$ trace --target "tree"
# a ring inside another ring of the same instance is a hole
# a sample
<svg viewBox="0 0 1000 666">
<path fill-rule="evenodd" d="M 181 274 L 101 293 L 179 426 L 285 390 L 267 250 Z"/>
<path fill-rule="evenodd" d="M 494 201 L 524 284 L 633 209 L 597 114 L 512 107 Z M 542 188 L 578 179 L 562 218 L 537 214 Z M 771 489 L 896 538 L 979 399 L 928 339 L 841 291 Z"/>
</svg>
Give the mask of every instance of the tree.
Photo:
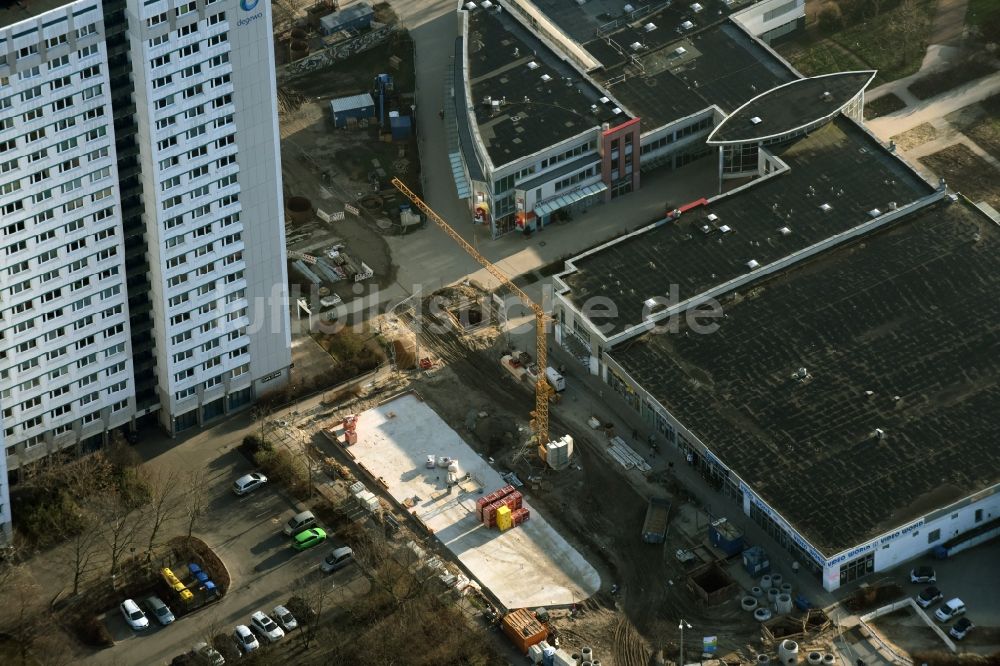
<svg viewBox="0 0 1000 666">
<path fill-rule="evenodd" d="M 188 474 L 183 505 L 183 513 L 187 521 L 187 538 L 190 539 L 201 518 L 207 510 L 206 476 L 204 470 L 193 470 Z"/>
<path fill-rule="evenodd" d="M 43 624 L 39 618 L 42 608 L 37 586 L 30 581 L 26 571 L 18 565 L 10 574 L 10 578 L 4 588 L 4 601 L 3 608 L 5 615 L 4 631 L 16 647 L 17 664 L 24 665 L 34 663 L 31 653 L 39 637 L 39 629 Z"/>
<path fill-rule="evenodd" d="M 146 560 L 147 564 L 151 561 L 153 551 L 157 543 L 157 537 L 163 525 L 177 517 L 180 507 L 178 475 L 176 471 L 152 474 L 148 480 L 151 497 L 148 509 L 149 517 L 147 522 L 150 532 L 146 552 Z"/>
<path fill-rule="evenodd" d="M 70 554 L 68 562 L 73 578 L 72 594 L 76 596 L 85 575 L 91 571 L 93 561 L 104 538 L 104 533 L 100 522 L 89 515 L 85 515 L 83 519 L 83 529 L 70 539 Z"/>
<path fill-rule="evenodd" d="M 98 499 L 97 519 L 105 526 L 102 535 L 102 540 L 108 549 L 109 565 L 109 572 L 113 587 L 118 571 L 120 562 L 124 555 L 134 544 L 137 532 L 143 523 L 144 513 L 144 508 L 133 508 L 122 494 L 118 492 L 111 492 Z"/>
</svg>

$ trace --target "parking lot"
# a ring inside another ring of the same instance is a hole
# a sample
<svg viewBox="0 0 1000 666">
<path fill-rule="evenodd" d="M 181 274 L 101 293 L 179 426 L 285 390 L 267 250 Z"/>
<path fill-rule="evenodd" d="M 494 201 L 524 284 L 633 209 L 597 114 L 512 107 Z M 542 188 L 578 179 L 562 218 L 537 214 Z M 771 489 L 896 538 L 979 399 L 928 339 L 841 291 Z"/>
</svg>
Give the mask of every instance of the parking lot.
<svg viewBox="0 0 1000 666">
<path fill-rule="evenodd" d="M 344 544 L 332 533 L 325 543 L 303 552 L 292 550 L 290 538 L 282 534 L 283 523 L 296 512 L 295 504 L 274 485 L 269 484 L 241 498 L 231 493 L 231 483 L 238 477 L 253 470 L 247 460 L 233 448 L 227 447 L 218 458 L 207 463 L 211 473 L 208 510 L 197 532 L 216 552 L 228 568 L 232 581 L 228 593 L 220 600 L 180 618 L 169 626 L 160 626 L 151 618 L 150 628 L 138 634 L 128 627 L 117 606 L 108 610 L 105 620 L 117 644 L 112 648 L 92 654 L 85 663 L 166 664 L 198 642 L 220 633 L 231 634 L 237 624 L 248 624 L 251 613 L 260 609 L 269 614 L 273 608 L 318 581 L 333 586 L 329 598 L 334 605 L 368 590 L 369 582 L 354 565 L 332 574 L 324 574 L 318 569 L 323 557 L 333 548 Z"/>
<path fill-rule="evenodd" d="M 977 627 L 962 641 L 957 643 L 960 650 L 986 654 L 1000 650 L 1000 568 L 1000 540 L 995 540 L 960 553 L 946 560 L 937 560 L 930 556 L 919 559 L 905 567 L 905 572 L 900 571 L 899 577 L 908 580 L 909 569 L 921 565 L 928 565 L 935 568 L 937 576 L 936 586 L 942 591 L 944 601 L 958 596 L 965 604 L 967 609 L 966 615 Z M 905 588 L 910 596 L 918 594 L 927 585 L 906 583 Z M 934 603 L 927 610 L 930 616 L 942 603 Z M 952 626 L 952 621 L 944 626 Z"/>
</svg>

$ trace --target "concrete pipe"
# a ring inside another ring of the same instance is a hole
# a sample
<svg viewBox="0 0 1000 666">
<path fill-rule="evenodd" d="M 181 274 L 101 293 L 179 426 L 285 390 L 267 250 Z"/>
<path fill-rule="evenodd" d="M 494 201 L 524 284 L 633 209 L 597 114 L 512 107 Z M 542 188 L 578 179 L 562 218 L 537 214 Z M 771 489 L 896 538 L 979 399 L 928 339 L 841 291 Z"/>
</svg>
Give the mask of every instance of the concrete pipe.
<svg viewBox="0 0 1000 666">
<path fill-rule="evenodd" d="M 791 595 L 793 589 L 791 583 L 782 583 L 779 588 L 782 593 Z"/>
<path fill-rule="evenodd" d="M 762 577 L 760 581 L 760 587 L 765 590 L 769 589 L 769 588 L 773 587 L 772 580 L 772 575 L 768 574 Z"/>
<path fill-rule="evenodd" d="M 835 656 L 831 653 L 824 653 L 822 660 L 823 666 L 834 666 L 836 662 Z"/>
<path fill-rule="evenodd" d="M 585 661 L 581 662 L 580 666 L 593 666 L 593 663 L 590 661 Z"/>
<path fill-rule="evenodd" d="M 777 596 L 775 603 L 775 608 L 778 613 L 785 614 L 792 612 L 792 600 L 790 595 L 782 593 Z"/>
<path fill-rule="evenodd" d="M 779 644 L 778 651 L 778 658 L 782 666 L 793 666 L 798 663 L 798 658 L 799 648 L 798 644 L 794 641 L 786 639 Z"/>
<path fill-rule="evenodd" d="M 772 587 L 780 587 L 783 581 L 782 574 L 776 573 L 771 575 Z"/>
<path fill-rule="evenodd" d="M 592 662 L 592 666 L 601 666 L 601 664 L 600 660 L 595 660 Z"/>
<path fill-rule="evenodd" d="M 756 663 L 761 666 L 767 665 L 770 663 L 770 659 L 768 655 L 764 654 L 758 654 L 756 659 Z"/>
<path fill-rule="evenodd" d="M 585 662 L 591 662 L 593 659 L 593 653 L 592 648 L 588 646 L 584 646 L 581 650 L 581 659 Z"/>
<path fill-rule="evenodd" d="M 767 600 L 769 604 L 773 605 L 776 601 L 780 593 L 779 589 L 773 587 L 767 590 Z"/>
<path fill-rule="evenodd" d="M 762 588 L 758 586 L 754 586 L 750 592 L 752 596 L 759 599 L 764 596 L 764 592 Z"/>
<path fill-rule="evenodd" d="M 762 622 L 769 620 L 771 617 L 771 612 L 768 608 L 760 607 L 754 611 L 754 616 L 755 620 Z"/>
<path fill-rule="evenodd" d="M 818 666 L 822 663 L 823 657 L 822 653 L 813 651 L 808 654 L 807 659 L 807 663 L 813 666 Z"/>
<path fill-rule="evenodd" d="M 741 600 L 741 608 L 746 611 L 754 611 L 758 606 L 758 601 L 755 597 L 751 596 L 744 596 Z"/>
</svg>

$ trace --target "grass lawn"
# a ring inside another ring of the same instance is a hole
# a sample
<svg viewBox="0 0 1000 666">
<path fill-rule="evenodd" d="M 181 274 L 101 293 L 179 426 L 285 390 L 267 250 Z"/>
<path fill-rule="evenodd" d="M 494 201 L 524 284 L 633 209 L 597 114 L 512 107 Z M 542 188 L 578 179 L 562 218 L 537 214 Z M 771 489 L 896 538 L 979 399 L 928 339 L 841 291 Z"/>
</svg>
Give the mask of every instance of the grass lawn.
<svg viewBox="0 0 1000 666">
<path fill-rule="evenodd" d="M 935 128 L 927 122 L 920 125 L 900 134 L 891 137 L 900 150 L 906 151 L 933 140 L 937 137 L 937 132 Z"/>
<path fill-rule="evenodd" d="M 935 8 L 935 0 L 915 0 L 911 13 L 902 4 L 881 13 L 878 17 L 866 20 L 826 36 L 811 32 L 776 47 L 798 70 L 809 76 L 840 71 L 863 69 L 877 69 L 879 73 L 873 85 L 877 85 L 913 74 L 918 70 L 925 53 Z"/>
<path fill-rule="evenodd" d="M 925 100 L 974 80 L 993 74 L 997 69 L 993 66 L 984 62 L 974 61 L 966 61 L 956 66 L 927 75 L 922 75 L 920 79 L 908 86 L 908 91 L 920 100 Z"/>
<path fill-rule="evenodd" d="M 904 101 L 896 95 L 892 93 L 888 93 L 872 101 L 866 102 L 864 109 L 864 117 L 869 120 L 875 118 L 893 113 L 907 107 Z"/>
<path fill-rule="evenodd" d="M 990 97 L 979 104 L 986 110 L 986 114 L 963 129 L 964 133 L 977 144 L 995 158 L 1000 159 L 1000 94 Z M 1000 174 L 996 181 L 1000 184 Z M 999 184 L 996 189 L 1000 189 Z"/>
<path fill-rule="evenodd" d="M 937 175 L 944 178 L 951 189 L 961 192 L 974 202 L 985 201 L 995 207 L 1000 206 L 1000 188 L 997 184 L 1000 180 L 1000 172 L 987 162 L 974 153 L 965 144 L 956 144 L 918 160 Z"/>
</svg>

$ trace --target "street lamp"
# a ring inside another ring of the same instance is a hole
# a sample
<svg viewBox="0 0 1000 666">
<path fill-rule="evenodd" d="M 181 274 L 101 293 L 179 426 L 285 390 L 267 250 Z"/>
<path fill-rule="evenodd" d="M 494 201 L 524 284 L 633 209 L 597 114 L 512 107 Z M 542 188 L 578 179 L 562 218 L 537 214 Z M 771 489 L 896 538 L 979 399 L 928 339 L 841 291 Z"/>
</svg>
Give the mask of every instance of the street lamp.
<svg viewBox="0 0 1000 666">
<path fill-rule="evenodd" d="M 680 619 L 678 627 L 680 631 L 680 655 L 679 666 L 684 666 L 684 650 L 683 637 L 685 628 L 690 629 L 694 628 L 686 620 Z"/>
</svg>

